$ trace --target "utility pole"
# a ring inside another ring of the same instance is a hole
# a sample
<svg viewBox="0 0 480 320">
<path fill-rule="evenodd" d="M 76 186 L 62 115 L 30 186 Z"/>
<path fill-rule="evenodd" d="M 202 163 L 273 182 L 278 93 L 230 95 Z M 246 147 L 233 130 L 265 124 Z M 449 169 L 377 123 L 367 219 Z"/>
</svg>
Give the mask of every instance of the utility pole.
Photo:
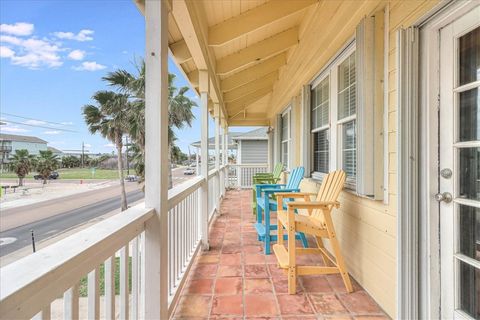
<svg viewBox="0 0 480 320">
<path fill-rule="evenodd" d="M 81 167 L 84 168 L 84 156 L 85 158 L 84 151 L 84 143 L 82 140 L 82 152 L 81 163 Z"/>
</svg>

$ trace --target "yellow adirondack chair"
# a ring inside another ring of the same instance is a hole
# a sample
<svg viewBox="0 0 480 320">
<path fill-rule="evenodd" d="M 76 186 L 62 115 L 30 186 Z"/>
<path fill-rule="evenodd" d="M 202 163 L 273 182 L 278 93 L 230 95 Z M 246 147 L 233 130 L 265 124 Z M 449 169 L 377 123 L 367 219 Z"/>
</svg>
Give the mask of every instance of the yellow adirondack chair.
<svg viewBox="0 0 480 320">
<path fill-rule="evenodd" d="M 345 183 L 346 175 L 344 171 L 339 170 L 328 174 L 323 181 L 315 201 L 311 201 L 309 197 L 316 194 L 302 192 L 298 193 L 276 193 L 279 211 L 277 211 L 278 227 L 278 243 L 273 246 L 279 267 L 287 271 L 288 279 L 288 294 L 296 294 L 296 279 L 297 275 L 330 274 L 340 273 L 347 291 L 352 292 L 352 285 L 349 277 L 335 232 L 331 216 L 332 210 L 339 207 L 338 197 Z M 296 254 L 311 254 L 316 253 L 321 255 L 325 264 L 324 266 L 302 265 L 296 265 Z M 295 232 L 301 232 L 315 236 L 317 248 L 297 248 L 295 244 Z M 323 244 L 323 238 L 330 240 L 330 242 L 334 257 L 330 256 Z M 281 210 L 284 198 L 304 199 L 304 201 L 295 201 L 287 202 L 287 210 Z M 283 234 L 285 230 L 288 235 L 287 249 L 284 245 Z M 295 214 L 295 210 L 306 209 L 309 214 Z"/>
</svg>

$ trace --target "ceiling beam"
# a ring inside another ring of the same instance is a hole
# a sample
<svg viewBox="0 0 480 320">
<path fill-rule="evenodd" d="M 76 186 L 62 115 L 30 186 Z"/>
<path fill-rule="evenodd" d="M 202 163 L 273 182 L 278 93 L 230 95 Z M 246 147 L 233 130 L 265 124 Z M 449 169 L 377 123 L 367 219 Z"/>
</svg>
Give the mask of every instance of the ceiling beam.
<svg viewBox="0 0 480 320">
<path fill-rule="evenodd" d="M 199 85 L 199 71 L 197 69 L 188 73 L 187 76 L 191 83 L 193 87 L 198 87 Z"/>
<path fill-rule="evenodd" d="M 243 113 L 238 115 L 234 117 L 229 117 L 228 120 L 229 125 L 234 126 L 269 126 L 270 122 L 266 113 L 259 113 L 249 114 L 248 112 L 244 115 Z"/>
<path fill-rule="evenodd" d="M 261 88 L 269 87 L 272 88 L 274 83 L 278 78 L 278 71 L 275 71 L 263 77 L 250 82 L 242 86 L 236 88 L 228 92 L 224 93 L 224 101 L 228 103 L 241 98 L 244 96 Z"/>
<path fill-rule="evenodd" d="M 317 0 L 290 0 L 286 1 L 270 1 L 265 4 L 252 9 L 209 28 L 209 45 L 216 46 L 222 45 L 243 35 L 249 33 L 278 20 L 288 16 L 317 2 Z"/>
<path fill-rule="evenodd" d="M 172 15 L 185 41 L 197 69 L 208 70 L 212 86 L 209 97 L 213 98 L 215 103 L 219 103 L 224 114 L 226 114 L 223 101 L 223 96 L 220 90 L 220 81 L 218 77 L 215 73 L 215 64 L 213 52 L 209 47 L 206 38 L 208 34 L 206 19 L 200 1 L 177 0 L 173 1 L 167 0 L 172 3 Z"/>
<path fill-rule="evenodd" d="M 244 109 L 254 102 L 258 100 L 266 95 L 272 91 L 272 87 L 265 87 L 267 88 L 262 88 L 258 90 L 245 95 L 241 98 L 234 101 L 226 104 L 227 114 L 232 115 Z"/>
<path fill-rule="evenodd" d="M 256 43 L 237 52 L 220 59 L 216 63 L 216 74 L 227 74 L 254 62 L 266 59 L 286 50 L 298 43 L 298 27 L 292 28 L 277 34 L 271 37 Z"/>
<path fill-rule="evenodd" d="M 188 61 L 192 59 L 192 56 L 187 46 L 186 42 L 182 38 L 182 40 L 176 42 L 169 45 L 171 51 L 174 57 L 177 61 L 179 63 L 183 63 Z"/>
<path fill-rule="evenodd" d="M 286 64 L 286 56 L 285 52 L 275 56 L 260 63 L 236 73 L 229 77 L 222 80 L 221 83 L 221 90 L 225 92 L 229 91 L 253 81 L 257 79 L 265 76 L 277 70 L 282 66 Z"/>
</svg>

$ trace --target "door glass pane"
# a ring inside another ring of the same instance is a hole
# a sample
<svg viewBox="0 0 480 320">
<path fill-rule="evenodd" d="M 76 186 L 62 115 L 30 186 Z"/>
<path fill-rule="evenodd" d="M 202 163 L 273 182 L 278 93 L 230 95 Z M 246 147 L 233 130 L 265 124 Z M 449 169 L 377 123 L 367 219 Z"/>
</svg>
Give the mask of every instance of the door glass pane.
<svg viewBox="0 0 480 320">
<path fill-rule="evenodd" d="M 470 207 L 471 206 L 459 205 L 459 236 L 460 252 L 465 255 L 480 261 L 480 208 Z"/>
<path fill-rule="evenodd" d="M 329 171 L 329 129 L 324 130 L 314 133 L 314 171 L 317 172 L 328 173 Z"/>
<path fill-rule="evenodd" d="M 480 92 L 477 88 L 466 91 L 459 93 L 459 110 L 460 114 L 459 137 L 460 141 L 475 141 L 480 140 Z"/>
<path fill-rule="evenodd" d="M 460 284 L 459 288 L 460 292 L 460 309 L 468 314 L 472 317 L 476 319 L 480 319 L 480 269 L 477 269 L 474 267 L 459 260 L 459 278 Z"/>
<path fill-rule="evenodd" d="M 459 39 L 459 56 L 460 60 L 459 77 L 459 85 L 463 85 L 480 79 L 480 26 L 474 30 L 466 34 Z"/>
<path fill-rule="evenodd" d="M 459 151 L 459 197 L 462 198 L 476 200 L 480 200 L 480 148 L 461 148 Z"/>
</svg>

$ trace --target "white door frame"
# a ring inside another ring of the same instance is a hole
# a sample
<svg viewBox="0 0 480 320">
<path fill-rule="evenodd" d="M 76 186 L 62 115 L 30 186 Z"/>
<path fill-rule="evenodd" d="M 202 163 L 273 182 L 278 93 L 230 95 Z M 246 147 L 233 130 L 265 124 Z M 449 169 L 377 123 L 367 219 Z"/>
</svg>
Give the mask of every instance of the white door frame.
<svg viewBox="0 0 480 320">
<path fill-rule="evenodd" d="M 419 274 L 423 275 L 419 280 L 419 318 L 442 318 L 442 299 L 449 299 L 444 295 L 453 294 L 453 289 L 442 286 L 440 270 L 440 233 L 439 204 L 432 196 L 439 192 L 438 140 L 439 124 L 439 55 L 440 51 L 439 30 L 461 16 L 469 12 L 479 2 L 471 1 L 456 1 L 445 7 L 429 19 L 420 25 L 420 33 L 419 108 L 419 169 L 419 186 L 418 190 L 419 210 L 418 230 L 419 234 Z"/>
</svg>

